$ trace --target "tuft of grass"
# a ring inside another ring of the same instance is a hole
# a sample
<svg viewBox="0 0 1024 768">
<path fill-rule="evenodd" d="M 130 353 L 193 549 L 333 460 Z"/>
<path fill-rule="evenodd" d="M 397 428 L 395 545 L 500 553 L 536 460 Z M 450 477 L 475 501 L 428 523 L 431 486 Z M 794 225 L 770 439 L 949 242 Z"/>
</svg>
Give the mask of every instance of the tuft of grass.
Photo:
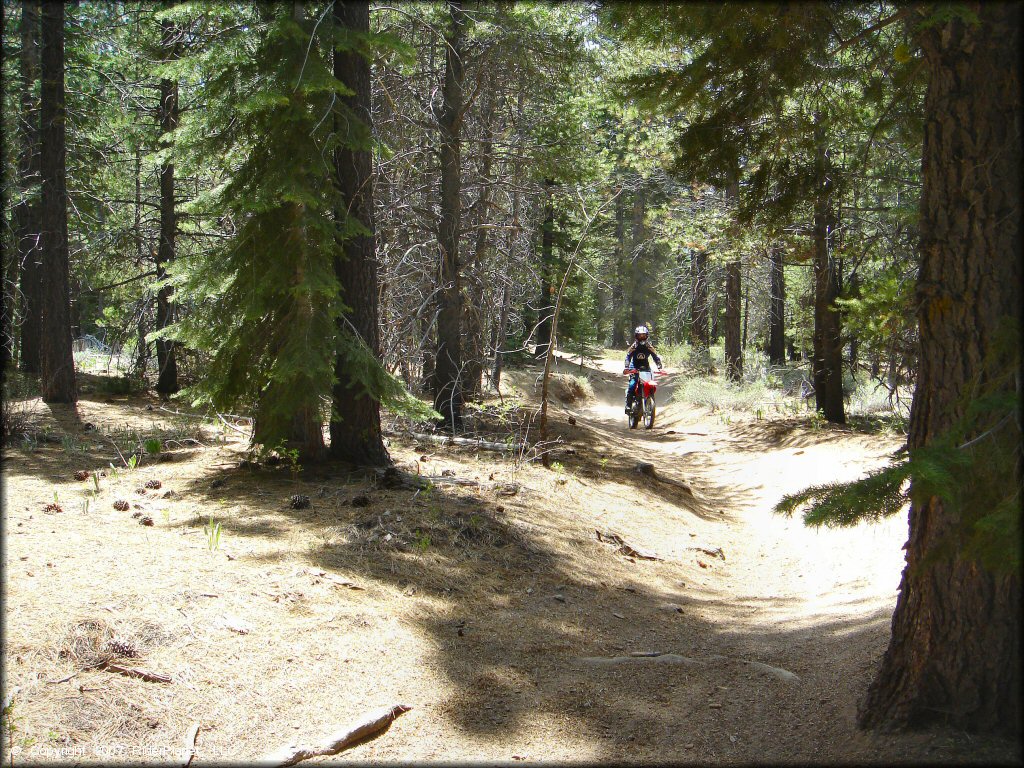
<svg viewBox="0 0 1024 768">
<path fill-rule="evenodd" d="M 208 547 L 210 551 L 215 551 L 219 548 L 219 544 L 221 535 L 221 526 L 220 522 L 215 522 L 211 515 L 203 530 L 207 534 Z"/>
</svg>

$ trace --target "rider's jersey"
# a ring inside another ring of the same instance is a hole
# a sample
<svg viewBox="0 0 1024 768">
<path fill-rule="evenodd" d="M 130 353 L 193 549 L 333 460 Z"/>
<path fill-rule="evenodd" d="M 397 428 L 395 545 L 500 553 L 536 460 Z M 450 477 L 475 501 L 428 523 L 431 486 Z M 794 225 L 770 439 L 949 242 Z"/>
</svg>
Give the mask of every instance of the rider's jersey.
<svg viewBox="0 0 1024 768">
<path fill-rule="evenodd" d="M 662 363 L 653 346 L 647 341 L 642 342 L 634 341 L 627 351 L 624 368 L 634 368 L 638 370 L 651 371 L 649 358 L 652 358 L 660 368 Z"/>
</svg>

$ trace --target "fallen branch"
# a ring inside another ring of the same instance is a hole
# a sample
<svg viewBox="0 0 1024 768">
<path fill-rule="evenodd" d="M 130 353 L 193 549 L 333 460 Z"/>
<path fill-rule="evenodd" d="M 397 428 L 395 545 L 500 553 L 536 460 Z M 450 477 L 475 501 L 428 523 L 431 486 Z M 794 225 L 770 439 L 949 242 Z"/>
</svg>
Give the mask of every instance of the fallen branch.
<svg viewBox="0 0 1024 768">
<path fill-rule="evenodd" d="M 625 542 L 619 535 L 612 533 L 603 533 L 599 530 L 595 530 L 596 534 L 599 541 L 616 545 L 618 552 L 627 556 L 642 559 L 660 561 L 664 559 L 652 553 L 644 550 L 638 550 Z"/>
<path fill-rule="evenodd" d="M 245 436 L 248 436 L 248 431 L 243 430 L 227 421 L 220 413 L 216 413 L 217 417 L 223 424 L 225 426 Z"/>
<path fill-rule="evenodd" d="M 109 662 L 105 662 L 98 666 L 104 670 L 143 680 L 149 682 L 168 683 L 172 682 L 171 677 L 162 674 L 150 672 L 142 669 L 124 667 Z"/>
<path fill-rule="evenodd" d="M 522 446 L 517 443 L 502 443 L 462 437 L 409 432 L 408 435 L 415 439 L 440 445 L 457 445 L 498 452 L 505 452 L 518 451 Z"/>
<path fill-rule="evenodd" d="M 323 571 L 306 571 L 315 577 L 323 579 L 331 583 L 336 586 L 343 587 L 353 590 L 361 591 L 366 588 L 358 585 L 353 582 Z"/>
<path fill-rule="evenodd" d="M 313 757 L 329 755 L 333 755 L 386 728 L 400 715 L 410 710 L 410 706 L 400 704 L 369 713 L 355 724 L 332 734 L 317 744 L 302 747 L 294 745 L 287 745 L 258 759 L 255 764 L 269 766 L 289 766 Z"/>
<path fill-rule="evenodd" d="M 702 552 L 709 556 L 719 558 L 724 561 L 726 559 L 723 551 L 720 547 L 713 550 L 702 547 L 689 547 L 688 549 Z"/>
<path fill-rule="evenodd" d="M 102 666 L 106 663 L 101 661 L 93 664 L 88 665 L 80 669 L 61 679 L 51 680 L 48 679 L 43 682 L 49 684 L 60 684 L 71 680 L 83 671 Z"/>
</svg>

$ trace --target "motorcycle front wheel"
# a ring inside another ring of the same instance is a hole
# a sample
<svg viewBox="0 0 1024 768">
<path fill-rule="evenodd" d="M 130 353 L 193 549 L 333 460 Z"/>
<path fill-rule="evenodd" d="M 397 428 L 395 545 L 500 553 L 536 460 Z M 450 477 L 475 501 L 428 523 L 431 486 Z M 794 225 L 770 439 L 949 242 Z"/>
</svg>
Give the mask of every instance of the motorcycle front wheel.
<svg viewBox="0 0 1024 768">
<path fill-rule="evenodd" d="M 644 425 L 646 429 L 650 429 L 653 427 L 655 419 L 656 407 L 654 397 L 652 396 L 644 398 Z"/>
</svg>

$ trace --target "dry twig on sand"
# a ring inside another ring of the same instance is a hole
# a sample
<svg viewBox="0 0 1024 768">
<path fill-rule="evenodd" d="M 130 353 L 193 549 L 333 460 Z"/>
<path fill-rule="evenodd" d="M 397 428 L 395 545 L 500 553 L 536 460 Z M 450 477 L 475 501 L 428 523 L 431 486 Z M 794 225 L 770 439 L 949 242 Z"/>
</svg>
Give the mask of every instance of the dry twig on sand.
<svg viewBox="0 0 1024 768">
<path fill-rule="evenodd" d="M 169 676 L 140 669 L 125 667 L 109 662 L 105 662 L 98 666 L 103 669 L 130 677 L 138 678 L 148 682 L 168 683 L 172 682 L 171 677 Z"/>
<path fill-rule="evenodd" d="M 617 545 L 617 551 L 624 555 L 641 559 L 662 561 L 664 559 L 646 550 L 638 550 L 627 543 L 618 535 L 613 533 L 603 533 L 599 530 L 595 530 L 598 540 L 607 543 Z"/>
<path fill-rule="evenodd" d="M 303 760 L 318 756 L 333 755 L 384 729 L 397 717 L 412 708 L 407 705 L 400 704 L 368 713 L 364 718 L 352 725 L 328 736 L 316 744 L 308 746 L 287 745 L 258 759 L 255 764 L 267 766 L 291 766 Z"/>
</svg>

